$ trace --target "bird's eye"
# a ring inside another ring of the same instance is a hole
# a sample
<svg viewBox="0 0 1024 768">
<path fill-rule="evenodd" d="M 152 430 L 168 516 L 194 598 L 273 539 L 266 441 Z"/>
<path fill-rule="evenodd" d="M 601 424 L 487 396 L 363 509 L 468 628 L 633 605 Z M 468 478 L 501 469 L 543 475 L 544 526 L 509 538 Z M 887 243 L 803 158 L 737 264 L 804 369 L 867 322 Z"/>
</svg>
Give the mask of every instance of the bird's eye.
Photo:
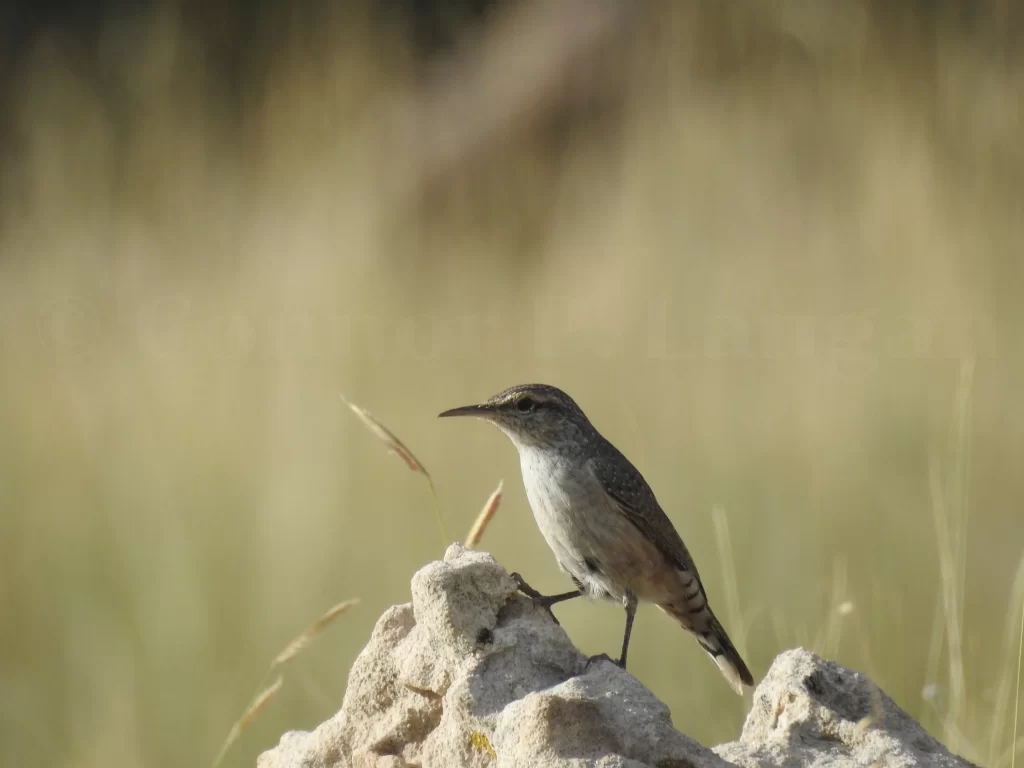
<svg viewBox="0 0 1024 768">
<path fill-rule="evenodd" d="M 521 397 L 516 403 L 517 410 L 525 413 L 533 410 L 536 404 L 534 400 L 528 397 Z"/>
</svg>

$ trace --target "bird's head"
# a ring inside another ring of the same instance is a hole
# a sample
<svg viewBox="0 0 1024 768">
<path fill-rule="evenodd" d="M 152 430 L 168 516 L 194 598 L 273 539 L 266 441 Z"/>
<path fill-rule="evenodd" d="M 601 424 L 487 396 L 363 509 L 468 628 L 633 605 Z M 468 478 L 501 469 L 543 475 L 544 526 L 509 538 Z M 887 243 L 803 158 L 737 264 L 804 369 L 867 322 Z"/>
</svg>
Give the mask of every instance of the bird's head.
<svg viewBox="0 0 1024 768">
<path fill-rule="evenodd" d="M 555 387 L 541 384 L 525 384 L 509 388 L 480 404 L 460 407 L 441 412 L 438 417 L 469 416 L 483 419 L 496 425 L 511 438 L 518 448 L 555 448 L 588 441 L 594 429 L 581 409 L 566 393 Z"/>
</svg>

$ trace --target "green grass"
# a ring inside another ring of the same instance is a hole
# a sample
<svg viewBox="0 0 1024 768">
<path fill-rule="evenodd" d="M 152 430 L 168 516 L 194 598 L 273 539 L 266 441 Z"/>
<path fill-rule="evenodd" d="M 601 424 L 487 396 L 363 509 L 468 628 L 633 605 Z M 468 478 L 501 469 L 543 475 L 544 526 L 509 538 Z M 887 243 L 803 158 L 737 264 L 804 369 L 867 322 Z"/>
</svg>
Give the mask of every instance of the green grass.
<svg viewBox="0 0 1024 768">
<path fill-rule="evenodd" d="M 483 425 L 439 423 L 435 414 L 531 379 L 562 385 L 646 476 L 690 547 L 716 607 L 759 678 L 777 653 L 800 643 L 868 674 L 934 734 L 978 764 L 1013 766 L 1018 725 L 1021 606 L 1024 601 L 1022 342 L 1022 63 L 1019 54 L 994 55 L 991 41 L 942 29 L 906 41 L 859 19 L 853 3 L 759 5 L 759 17 L 720 19 L 681 10 L 646 29 L 646 52 L 622 59 L 630 91 L 618 119 L 559 132 L 509 131 L 417 204 L 391 191 L 410 188 L 415 168 L 386 122 L 415 87 L 405 54 L 332 23 L 281 51 L 233 124 L 184 37 L 160 14 L 108 49 L 101 79 L 58 44 L 42 42 L 17 88 L 20 152 L 5 178 L 0 263 L 0 764 L 169 766 L 210 764 L 274 655 L 328 605 L 357 594 L 361 607 L 291 663 L 283 687 L 223 761 L 248 766 L 288 728 L 310 728 L 338 709 L 348 668 L 385 606 L 408 600 L 410 575 L 441 553 L 429 489 L 378 446 L 338 399 L 339 391 L 373 412 L 429 467 L 449 536 L 460 540 L 500 478 L 507 478 L 501 507 L 480 545 L 543 591 L 566 586 L 532 521 L 508 441 Z M 746 710 L 693 642 L 656 611 L 640 610 L 630 670 L 671 706 L 675 726 L 707 744 L 736 737 Z M 621 638 L 621 609 L 581 602 L 560 609 L 562 624 L 586 653 L 614 650 Z M 116 110 L 104 88 L 123 82 Z"/>
</svg>

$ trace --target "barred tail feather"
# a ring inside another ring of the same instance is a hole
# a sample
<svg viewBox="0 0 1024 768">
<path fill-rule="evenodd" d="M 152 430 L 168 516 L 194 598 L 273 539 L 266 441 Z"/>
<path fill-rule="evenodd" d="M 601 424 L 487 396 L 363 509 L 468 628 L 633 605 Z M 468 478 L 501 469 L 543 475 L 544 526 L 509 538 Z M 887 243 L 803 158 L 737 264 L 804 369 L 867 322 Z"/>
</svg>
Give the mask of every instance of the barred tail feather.
<svg viewBox="0 0 1024 768">
<path fill-rule="evenodd" d="M 659 606 L 681 623 L 683 627 L 692 632 L 701 646 L 709 655 L 730 685 L 737 694 L 743 695 L 745 687 L 752 687 L 754 683 L 751 673 L 720 623 L 708 607 L 697 616 L 685 611 L 680 612 L 669 606 Z"/>
<path fill-rule="evenodd" d="M 744 686 L 752 687 L 754 683 L 751 673 L 716 617 L 712 614 L 706 632 L 697 635 L 698 641 L 711 657 L 733 689 L 741 696 L 744 691 Z"/>
</svg>

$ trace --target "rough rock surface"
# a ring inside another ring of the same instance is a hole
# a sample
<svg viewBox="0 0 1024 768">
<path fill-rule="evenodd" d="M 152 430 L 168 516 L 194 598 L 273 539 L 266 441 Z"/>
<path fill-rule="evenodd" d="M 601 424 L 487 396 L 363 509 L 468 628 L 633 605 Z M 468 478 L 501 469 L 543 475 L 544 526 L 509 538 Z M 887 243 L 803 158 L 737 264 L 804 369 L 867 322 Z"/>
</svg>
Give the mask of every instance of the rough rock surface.
<svg viewBox="0 0 1024 768">
<path fill-rule="evenodd" d="M 341 711 L 314 731 L 285 733 L 277 747 L 260 756 L 257 768 L 436 768 L 475 767 L 726 768 L 731 763 L 742 766 L 866 766 L 875 761 L 884 766 L 967 766 L 930 737 L 866 678 L 800 649 L 781 655 L 754 695 L 754 705 L 738 741 L 709 750 L 673 728 L 667 707 L 633 677 L 607 661 L 589 665 L 550 616 L 517 593 L 512 577 L 489 555 L 452 545 L 442 561 L 431 563 L 413 576 L 411 604 L 393 606 L 379 619 L 369 642 L 353 664 Z M 872 712 L 873 722 L 862 722 Z"/>
<path fill-rule="evenodd" d="M 800 766 L 827 766 L 831 768 L 862 768 L 866 766 L 935 766 L 941 768 L 965 768 L 972 764 L 950 753 L 865 676 L 823 659 L 804 649 L 797 649 L 780 654 L 755 692 L 751 711 L 747 717 L 739 740 L 713 748 L 721 757 L 744 768 L 796 768 Z"/>
</svg>

